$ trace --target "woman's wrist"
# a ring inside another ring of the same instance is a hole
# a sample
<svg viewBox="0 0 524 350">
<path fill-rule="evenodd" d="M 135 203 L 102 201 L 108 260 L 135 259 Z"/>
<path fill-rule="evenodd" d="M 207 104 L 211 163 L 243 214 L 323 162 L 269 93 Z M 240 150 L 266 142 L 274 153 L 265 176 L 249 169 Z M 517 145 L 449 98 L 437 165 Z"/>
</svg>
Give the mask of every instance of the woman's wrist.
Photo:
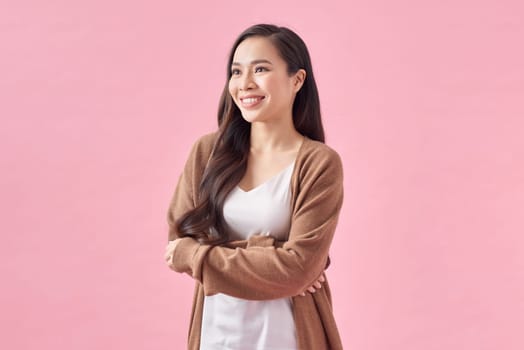
<svg viewBox="0 0 524 350">
<path fill-rule="evenodd" d="M 198 249 L 200 245 L 197 241 L 190 237 L 184 237 L 176 239 L 177 243 L 173 251 L 173 259 L 172 261 L 175 271 L 180 272 L 188 272 L 191 268 L 192 262 L 192 258 Z"/>
</svg>

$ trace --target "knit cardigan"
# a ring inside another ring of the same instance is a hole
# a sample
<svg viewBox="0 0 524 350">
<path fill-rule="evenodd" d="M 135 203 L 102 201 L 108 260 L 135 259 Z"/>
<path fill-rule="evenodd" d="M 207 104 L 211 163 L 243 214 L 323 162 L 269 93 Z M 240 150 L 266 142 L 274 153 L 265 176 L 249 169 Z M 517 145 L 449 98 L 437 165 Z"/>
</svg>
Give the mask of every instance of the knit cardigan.
<svg viewBox="0 0 524 350">
<path fill-rule="evenodd" d="M 231 241 L 217 246 L 202 244 L 190 237 L 181 238 L 175 249 L 173 260 L 174 270 L 191 276 L 196 281 L 188 336 L 188 350 L 199 350 L 204 297 L 220 293 L 247 300 L 264 300 L 291 297 L 292 301 L 298 348 L 304 350 L 343 349 L 332 310 L 331 295 L 327 279 L 315 293 L 306 292 L 306 296 L 297 296 L 313 283 L 329 263 L 329 248 L 333 238 L 343 200 L 343 171 L 340 156 L 326 144 L 305 137 L 298 152 L 291 180 L 292 208 L 291 225 L 287 241 L 278 241 L 270 236 L 256 235 L 246 240 Z M 189 210 L 196 206 L 202 175 L 212 152 L 217 132 L 201 136 L 193 146 L 170 202 L 167 217 L 169 228 L 168 240 L 177 239 L 176 220 Z"/>
</svg>

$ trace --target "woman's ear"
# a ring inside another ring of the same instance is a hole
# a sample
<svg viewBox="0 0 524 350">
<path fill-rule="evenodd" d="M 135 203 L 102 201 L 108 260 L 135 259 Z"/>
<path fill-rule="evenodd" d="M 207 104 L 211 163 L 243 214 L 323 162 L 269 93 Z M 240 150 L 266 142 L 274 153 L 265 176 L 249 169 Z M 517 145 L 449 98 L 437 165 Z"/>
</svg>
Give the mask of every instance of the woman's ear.
<svg viewBox="0 0 524 350">
<path fill-rule="evenodd" d="M 306 72 L 304 69 L 300 69 L 295 73 L 293 82 L 294 84 L 294 92 L 297 93 L 299 93 L 298 92 L 302 86 L 306 78 Z"/>
</svg>

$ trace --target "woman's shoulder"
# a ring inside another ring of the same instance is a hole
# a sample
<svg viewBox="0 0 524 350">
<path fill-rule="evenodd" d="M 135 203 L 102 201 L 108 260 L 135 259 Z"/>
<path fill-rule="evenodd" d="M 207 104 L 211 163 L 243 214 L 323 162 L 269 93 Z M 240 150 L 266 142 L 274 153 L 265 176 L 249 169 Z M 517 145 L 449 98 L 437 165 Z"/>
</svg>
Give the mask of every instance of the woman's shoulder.
<svg viewBox="0 0 524 350">
<path fill-rule="evenodd" d="M 196 154 L 203 154 L 201 155 L 209 154 L 211 153 L 216 139 L 218 135 L 218 131 L 213 131 L 215 132 L 210 132 L 202 135 L 197 138 L 193 143 L 191 152 L 193 155 Z"/>
<path fill-rule="evenodd" d="M 212 147 L 218 135 L 218 131 L 214 131 L 202 135 L 198 137 L 194 143 L 194 146 L 199 147 L 206 147 L 204 148 Z"/>
<path fill-rule="evenodd" d="M 299 168 L 298 175 L 298 180 L 301 182 L 314 182 L 321 178 L 332 182 L 338 180 L 342 181 L 343 177 L 343 167 L 341 158 L 337 151 L 329 146 L 322 142 L 313 140 L 306 137 L 302 148 L 299 152 L 297 159 L 297 164 Z"/>
<path fill-rule="evenodd" d="M 193 168 L 202 170 L 206 165 L 211 155 L 217 135 L 217 132 L 211 132 L 202 135 L 196 138 L 191 147 L 187 160 L 187 164 L 192 166 Z"/>
<path fill-rule="evenodd" d="M 318 164 L 318 162 L 334 162 L 339 163 L 341 162 L 341 158 L 338 152 L 334 149 L 326 144 L 322 142 L 318 141 L 305 137 L 304 149 L 301 153 L 301 158 L 306 161 L 314 162 Z"/>
<path fill-rule="evenodd" d="M 303 145 L 302 149 L 299 153 L 296 164 L 298 168 L 293 181 L 297 196 L 301 193 L 314 196 L 323 191 L 333 192 L 339 195 L 343 190 L 344 173 L 341 158 L 336 150 L 322 142 L 306 138 Z"/>
</svg>

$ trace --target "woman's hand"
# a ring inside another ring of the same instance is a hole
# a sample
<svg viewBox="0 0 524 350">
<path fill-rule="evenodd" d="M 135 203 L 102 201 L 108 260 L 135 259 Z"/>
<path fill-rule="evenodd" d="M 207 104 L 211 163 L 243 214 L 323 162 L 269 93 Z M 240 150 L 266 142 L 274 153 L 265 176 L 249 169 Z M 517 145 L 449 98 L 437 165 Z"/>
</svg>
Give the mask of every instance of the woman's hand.
<svg viewBox="0 0 524 350">
<path fill-rule="evenodd" d="M 181 239 L 176 239 L 168 242 L 168 243 L 165 250 L 165 260 L 169 268 L 173 269 L 174 271 L 173 260 L 174 251 L 176 247 L 176 246 L 180 240 Z"/>
<path fill-rule="evenodd" d="M 317 289 L 320 289 L 322 285 L 320 284 L 326 281 L 325 280 L 324 273 L 322 272 L 320 276 L 318 278 L 312 285 L 302 292 L 303 293 L 297 294 L 300 296 L 305 296 L 306 294 L 306 292 L 315 293 Z"/>
</svg>

